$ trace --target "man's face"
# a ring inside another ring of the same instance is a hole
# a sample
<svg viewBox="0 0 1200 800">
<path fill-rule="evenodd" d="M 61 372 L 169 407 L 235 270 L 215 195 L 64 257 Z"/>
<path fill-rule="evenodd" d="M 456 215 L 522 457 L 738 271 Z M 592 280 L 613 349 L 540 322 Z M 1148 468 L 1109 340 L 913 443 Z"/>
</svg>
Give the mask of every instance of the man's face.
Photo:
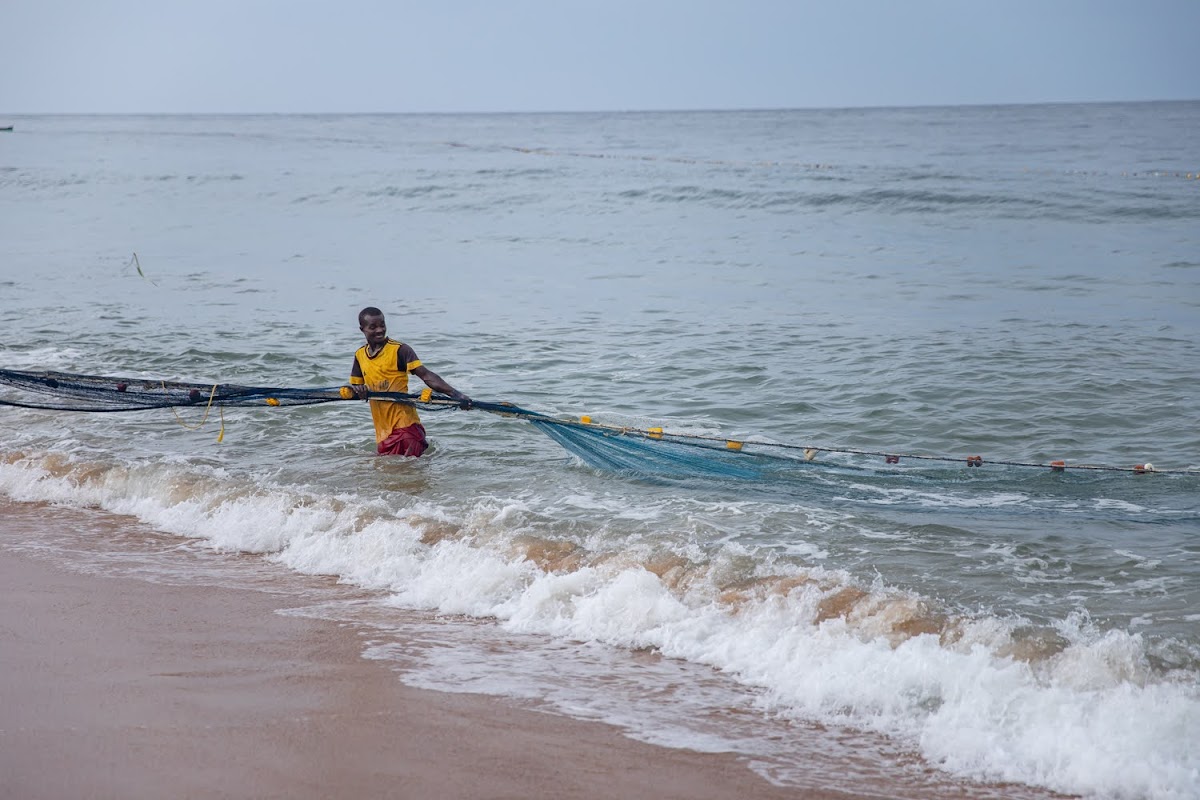
<svg viewBox="0 0 1200 800">
<path fill-rule="evenodd" d="M 387 339 L 387 332 L 384 316 L 380 315 L 375 316 L 369 315 L 363 318 L 360 328 L 364 335 L 368 344 L 376 346 L 386 343 Z"/>
</svg>

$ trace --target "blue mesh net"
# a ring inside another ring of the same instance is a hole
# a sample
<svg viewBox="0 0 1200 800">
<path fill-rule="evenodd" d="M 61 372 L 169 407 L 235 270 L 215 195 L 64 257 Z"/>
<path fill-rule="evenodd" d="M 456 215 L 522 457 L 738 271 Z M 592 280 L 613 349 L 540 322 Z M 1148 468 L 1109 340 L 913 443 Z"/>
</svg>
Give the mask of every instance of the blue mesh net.
<svg viewBox="0 0 1200 800">
<path fill-rule="evenodd" d="M 721 445 L 678 440 L 668 434 L 655 439 L 639 433 L 630 433 L 543 418 L 530 420 L 535 427 L 593 468 L 641 475 L 710 477 L 719 478 L 760 479 L 771 466 L 769 457 L 730 450 Z"/>
</svg>

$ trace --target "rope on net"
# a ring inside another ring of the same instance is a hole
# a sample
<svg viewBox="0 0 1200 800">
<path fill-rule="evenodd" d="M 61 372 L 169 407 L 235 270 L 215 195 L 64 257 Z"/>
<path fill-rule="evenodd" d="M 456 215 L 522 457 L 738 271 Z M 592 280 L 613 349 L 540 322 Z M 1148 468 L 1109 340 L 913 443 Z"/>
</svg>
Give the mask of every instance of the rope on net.
<svg viewBox="0 0 1200 800">
<path fill-rule="evenodd" d="M 1045 463 L 1011 460 L 984 459 L 981 455 L 950 456 L 759 441 L 665 431 L 660 427 L 641 428 L 598 423 L 587 416 L 572 418 L 555 417 L 508 403 L 472 400 L 469 405 L 426 389 L 419 393 L 368 392 L 367 399 L 406 403 L 428 412 L 468 408 L 528 422 L 589 465 L 599 469 L 655 474 L 676 474 L 680 472 L 718 477 L 759 478 L 779 466 L 796 467 L 814 461 L 822 453 L 878 457 L 891 466 L 904 459 L 982 467 L 986 464 L 1063 472 L 1067 470 L 1200 475 L 1197 469 L 1159 469 L 1148 463 L 1129 466 L 1066 463 L 1064 459 Z M 34 372 L 0 369 L 0 381 L 22 395 L 16 398 L 0 392 L 0 405 L 42 410 L 86 412 L 123 412 L 202 405 L 206 411 L 199 425 L 184 425 L 194 430 L 204 423 L 214 406 L 222 415 L 226 407 L 272 407 L 312 405 L 358 399 L 349 386 L 310 388 L 245 386 L 236 384 L 207 384 L 49 372 Z M 26 395 L 49 396 L 55 400 L 31 399 Z M 838 465 L 843 469 L 858 469 L 862 467 Z"/>
</svg>

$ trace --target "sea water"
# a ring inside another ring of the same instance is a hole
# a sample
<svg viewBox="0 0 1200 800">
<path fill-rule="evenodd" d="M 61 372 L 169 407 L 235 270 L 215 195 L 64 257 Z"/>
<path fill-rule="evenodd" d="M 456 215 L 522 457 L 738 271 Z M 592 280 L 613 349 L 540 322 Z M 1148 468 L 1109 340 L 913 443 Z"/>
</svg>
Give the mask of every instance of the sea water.
<svg viewBox="0 0 1200 800">
<path fill-rule="evenodd" d="M 662 744 L 740 753 L 773 782 L 898 796 L 1036 797 L 1046 790 L 1108 798 L 1200 798 L 1200 477 L 1169 470 L 1200 470 L 1200 103 L 611 114 L 217 116 L 16 116 L 0 139 L 0 368 L 275 386 L 339 386 L 348 376 L 362 306 L 384 308 L 392 336 L 412 344 L 425 364 L 472 397 L 627 426 L 827 448 L 810 468 L 779 480 L 651 479 L 590 469 L 526 423 L 475 411 L 425 414 L 433 448 L 422 460 L 376 458 L 368 411 L 360 402 L 311 407 L 84 414 L 0 408 L 0 491 L 10 499 L 118 515 L 187 546 L 108 552 L 87 529 L 7 545 L 157 579 L 293 586 L 292 573 L 337 576 L 346 594 L 297 595 L 295 611 L 359 624 L 372 633 L 364 656 L 388 661 L 414 686 L 509 695 L 546 710 L 619 724 L 633 736 Z M 1128 467 L 1152 461 L 1159 473 L 1057 471 L 994 464 L 1056 461 Z M 836 450 L 945 456 L 948 462 L 854 456 Z M 228 554 L 257 554 L 256 570 Z"/>
</svg>

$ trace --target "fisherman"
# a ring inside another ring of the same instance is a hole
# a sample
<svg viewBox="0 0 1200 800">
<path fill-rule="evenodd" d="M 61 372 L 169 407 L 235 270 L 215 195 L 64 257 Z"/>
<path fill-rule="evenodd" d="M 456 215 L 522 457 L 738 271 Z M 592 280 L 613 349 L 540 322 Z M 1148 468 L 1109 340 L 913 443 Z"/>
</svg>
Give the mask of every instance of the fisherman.
<svg viewBox="0 0 1200 800">
<path fill-rule="evenodd" d="M 408 392 L 408 374 L 412 373 L 433 390 L 459 401 L 462 408 L 470 408 L 471 400 L 422 364 L 411 346 L 388 338 L 383 311 L 374 307 L 366 307 L 358 315 L 359 325 L 367 343 L 356 351 L 349 381 L 357 397 L 367 400 L 367 392 Z M 428 447 L 425 430 L 413 405 L 383 400 L 369 400 L 380 455 L 401 455 L 419 457 Z"/>
</svg>

